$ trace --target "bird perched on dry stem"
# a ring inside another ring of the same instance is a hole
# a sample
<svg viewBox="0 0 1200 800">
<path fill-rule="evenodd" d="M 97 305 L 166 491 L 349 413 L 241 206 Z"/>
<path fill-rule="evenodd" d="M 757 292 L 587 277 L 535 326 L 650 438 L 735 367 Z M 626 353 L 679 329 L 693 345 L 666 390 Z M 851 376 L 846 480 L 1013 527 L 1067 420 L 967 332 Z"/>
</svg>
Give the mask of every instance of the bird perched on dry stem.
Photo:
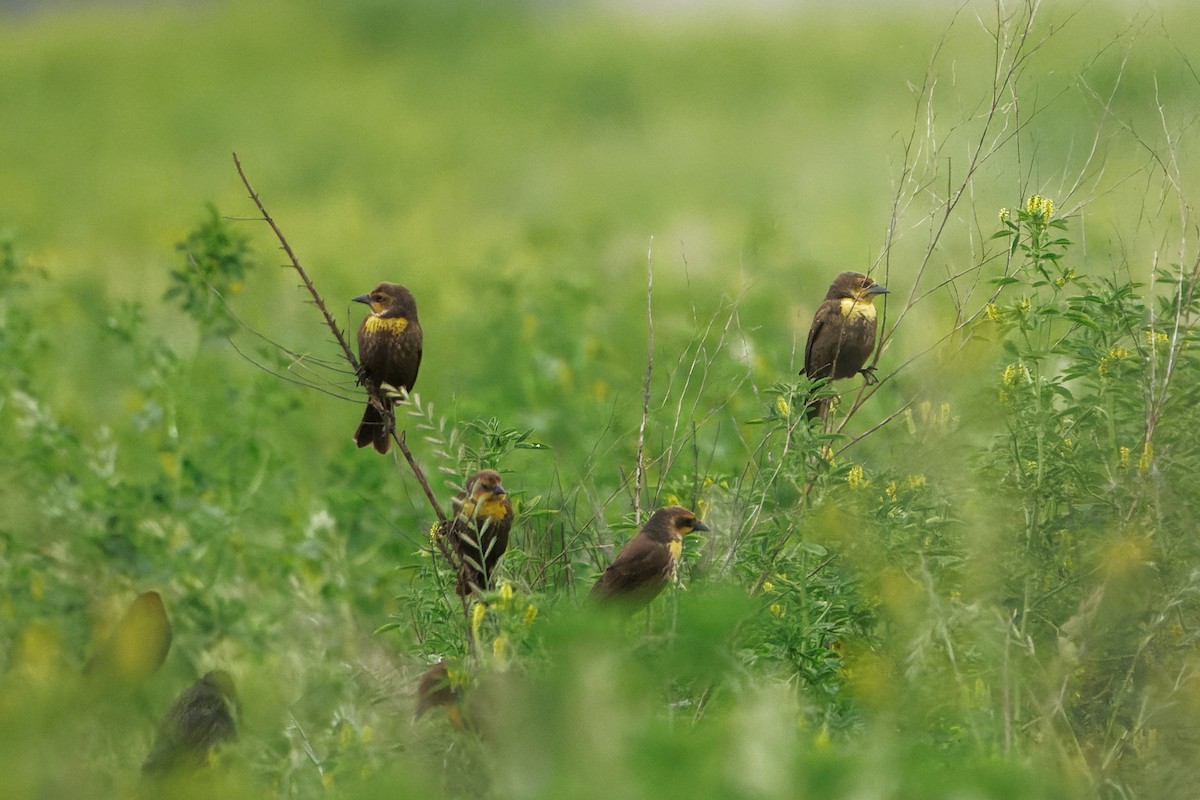
<svg viewBox="0 0 1200 800">
<path fill-rule="evenodd" d="M 404 286 L 385 282 L 379 284 L 372 292 L 354 298 L 355 302 L 367 304 L 372 311 L 363 321 L 358 331 L 359 357 L 364 374 L 378 386 L 383 383 L 412 392 L 417 376 L 423 351 L 423 333 L 418 318 L 415 298 Z M 369 401 L 356 434 L 356 442 L 359 448 L 372 444 L 379 453 L 388 452 L 393 421 Z"/>
<path fill-rule="evenodd" d="M 507 550 L 514 513 L 512 505 L 499 473 L 486 468 L 474 474 L 467 482 L 464 490 L 453 501 L 453 514 L 442 526 L 442 533 L 450 543 L 459 559 L 460 565 L 456 592 L 460 596 L 483 592 L 491 587 L 495 568 L 502 554 Z"/>
<path fill-rule="evenodd" d="M 172 638 L 172 630 L 160 594 L 150 590 L 138 596 L 131 604 L 106 640 L 98 646 L 84 668 L 84 675 L 90 678 L 130 685 L 140 683 L 159 669 L 168 654 Z"/>
<path fill-rule="evenodd" d="M 218 670 L 209 672 L 179 695 L 163 719 L 155 742 L 142 767 L 143 774 L 154 777 L 166 777 L 206 766 L 213 748 L 236 737 L 236 722 L 240 712 L 240 705 L 232 678 L 226 671 Z"/>
<path fill-rule="evenodd" d="M 873 367 L 863 367 L 874 350 L 876 341 L 877 315 L 873 300 L 888 290 L 866 275 L 855 272 L 843 272 L 835 278 L 814 317 L 807 341 L 803 373 L 812 381 L 842 379 L 861 373 L 868 385 L 874 383 Z M 829 398 L 820 398 L 809 403 L 807 413 L 808 418 L 823 417 L 829 407 Z"/>
<path fill-rule="evenodd" d="M 710 530 L 691 511 L 679 506 L 669 506 L 656 510 L 635 536 L 624 545 L 617 557 L 592 588 L 589 598 L 608 604 L 619 604 L 635 609 L 648 604 L 657 596 L 668 582 L 674 580 L 682 548 L 683 537 L 689 532 Z"/>
</svg>

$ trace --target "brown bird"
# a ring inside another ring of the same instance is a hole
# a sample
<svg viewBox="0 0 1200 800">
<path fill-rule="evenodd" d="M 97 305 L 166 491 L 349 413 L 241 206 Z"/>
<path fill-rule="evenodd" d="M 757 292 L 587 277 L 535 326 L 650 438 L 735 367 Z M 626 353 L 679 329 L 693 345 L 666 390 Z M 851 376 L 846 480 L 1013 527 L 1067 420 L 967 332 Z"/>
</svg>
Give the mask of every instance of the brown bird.
<svg viewBox="0 0 1200 800">
<path fill-rule="evenodd" d="M 693 512 L 679 506 L 669 506 L 657 510 L 634 537 L 625 544 L 617 557 L 594 585 L 590 593 L 590 599 L 606 603 L 621 603 L 632 610 L 650 603 L 675 576 L 682 548 L 683 536 L 692 531 L 709 531 L 708 527 L 699 521 Z"/>
<path fill-rule="evenodd" d="M 377 385 L 384 383 L 412 392 L 417 376 L 423 351 L 423 333 L 418 320 L 416 302 L 410 291 L 401 285 L 383 282 L 371 292 L 354 298 L 355 302 L 367 304 L 372 311 L 363 321 L 358 331 L 359 357 L 365 376 Z M 356 442 L 359 448 L 372 444 L 380 454 L 389 450 L 391 426 L 377 407 L 368 402 L 361 422 L 356 432 Z"/>
<path fill-rule="evenodd" d="M 502 482 L 500 474 L 494 470 L 480 470 L 468 480 L 465 489 L 453 501 L 453 515 L 443 524 L 442 533 L 450 542 L 459 558 L 461 566 L 456 591 L 460 597 L 492 588 L 494 568 L 507 548 L 514 514 L 512 505 Z"/>
<path fill-rule="evenodd" d="M 443 659 L 431 667 L 418 679 L 416 720 L 435 708 L 444 707 L 447 720 L 458 730 L 475 735 L 483 740 L 495 740 L 498 734 L 511 728 L 501 724 L 501 717 L 511 705 L 521 705 L 522 684 L 516 677 L 516 670 L 505 672 L 477 672 L 473 675 Z"/>
<path fill-rule="evenodd" d="M 159 669 L 168 654 L 172 638 L 172 629 L 159 592 L 149 591 L 138 596 L 131 604 L 106 640 L 98 646 L 84 668 L 85 676 L 129 685 L 140 683 Z"/>
<path fill-rule="evenodd" d="M 165 777 L 202 768 L 208 764 L 210 752 L 213 748 L 236 737 L 236 722 L 240 712 L 240 705 L 232 678 L 226 671 L 218 670 L 209 672 L 179 695 L 163 719 L 155 742 L 142 767 L 143 774 L 154 777 Z"/>
<path fill-rule="evenodd" d="M 417 707 L 414 719 L 419 719 L 427 712 L 435 707 L 446 706 L 449 720 L 457 727 L 464 728 L 460 705 L 461 687 L 455 684 L 450 676 L 448 663 L 444 660 L 440 660 L 420 676 L 417 689 Z"/>
<path fill-rule="evenodd" d="M 843 272 L 835 278 L 814 317 L 807 341 L 803 374 L 813 381 L 843 379 L 861 373 L 868 385 L 874 383 L 873 367 L 863 367 L 875 348 L 876 339 L 877 315 L 873 302 L 876 295 L 887 293 L 887 289 L 866 275 L 855 272 Z M 808 404 L 808 419 L 824 416 L 829 406 L 829 398 L 821 398 Z"/>
</svg>

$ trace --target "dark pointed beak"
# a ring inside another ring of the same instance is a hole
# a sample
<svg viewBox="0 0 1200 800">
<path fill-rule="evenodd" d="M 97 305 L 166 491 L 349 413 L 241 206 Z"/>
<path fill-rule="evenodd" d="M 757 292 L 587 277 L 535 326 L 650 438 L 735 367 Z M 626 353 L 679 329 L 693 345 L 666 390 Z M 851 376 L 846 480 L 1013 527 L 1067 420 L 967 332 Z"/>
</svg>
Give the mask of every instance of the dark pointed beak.
<svg viewBox="0 0 1200 800">
<path fill-rule="evenodd" d="M 691 529 L 693 532 L 698 531 L 710 531 L 710 528 L 703 523 L 698 520 L 695 520 L 692 525 Z"/>
<path fill-rule="evenodd" d="M 869 295 L 885 294 L 889 291 L 883 286 L 878 284 L 874 284 L 865 291 Z"/>
<path fill-rule="evenodd" d="M 363 303 L 369 305 L 371 304 L 371 300 L 369 294 L 365 294 L 353 298 L 352 302 L 356 302 Z"/>
<path fill-rule="evenodd" d="M 492 490 L 493 495 L 503 495 L 507 494 L 506 490 L 501 484 L 497 484 Z"/>
</svg>

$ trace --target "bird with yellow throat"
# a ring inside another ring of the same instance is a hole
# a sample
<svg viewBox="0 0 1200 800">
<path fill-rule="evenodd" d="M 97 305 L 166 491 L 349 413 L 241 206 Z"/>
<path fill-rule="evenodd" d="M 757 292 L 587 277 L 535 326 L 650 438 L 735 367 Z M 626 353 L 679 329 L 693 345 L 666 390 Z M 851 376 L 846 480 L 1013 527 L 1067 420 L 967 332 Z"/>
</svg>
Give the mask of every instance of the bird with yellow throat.
<svg viewBox="0 0 1200 800">
<path fill-rule="evenodd" d="M 690 532 L 710 530 L 691 511 L 679 506 L 667 506 L 654 512 L 637 534 L 624 545 L 616 558 L 595 583 L 589 595 L 590 599 L 605 605 L 620 606 L 630 610 L 635 610 L 652 602 L 667 584 L 675 579 L 684 536 Z"/>
<path fill-rule="evenodd" d="M 873 367 L 864 366 L 875 349 L 877 326 L 877 310 L 873 303 L 876 296 L 887 293 L 887 289 L 868 276 L 857 272 L 843 272 L 836 277 L 815 314 L 806 344 L 803 374 L 813 381 L 844 379 L 861 373 L 867 385 L 874 384 Z M 807 409 L 808 418 L 823 417 L 828 409 L 830 400 L 826 397 L 811 401 Z"/>
<path fill-rule="evenodd" d="M 412 392 L 420 365 L 423 347 L 423 333 L 417 315 L 416 301 L 410 291 L 402 285 L 384 282 L 367 294 L 355 297 L 354 301 L 368 305 L 371 312 L 363 321 L 358 331 L 359 358 L 366 377 L 378 386 L 385 383 Z M 393 419 L 369 401 L 355 436 L 358 447 L 372 446 L 380 453 L 386 453 L 390 446 Z"/>
<path fill-rule="evenodd" d="M 456 593 L 460 596 L 482 593 L 493 585 L 495 568 L 500 558 L 507 549 L 514 515 L 513 507 L 498 471 L 486 469 L 476 472 L 467 482 L 465 488 L 453 501 L 453 516 L 442 525 L 442 533 L 450 542 L 460 562 L 460 566 Z"/>
</svg>

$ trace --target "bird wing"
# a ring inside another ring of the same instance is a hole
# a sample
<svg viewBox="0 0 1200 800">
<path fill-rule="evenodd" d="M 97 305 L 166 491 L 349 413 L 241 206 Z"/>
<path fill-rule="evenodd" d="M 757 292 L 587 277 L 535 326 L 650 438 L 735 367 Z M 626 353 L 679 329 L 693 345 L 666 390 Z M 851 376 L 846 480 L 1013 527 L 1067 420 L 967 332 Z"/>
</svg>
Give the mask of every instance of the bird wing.
<svg viewBox="0 0 1200 800">
<path fill-rule="evenodd" d="M 630 541 L 593 587 L 590 595 L 599 598 L 636 593 L 640 591 L 655 591 L 661 588 L 670 565 L 670 552 L 666 546 L 640 535 Z"/>
<path fill-rule="evenodd" d="M 814 364 L 813 349 L 821 330 L 825 327 L 829 314 L 829 308 L 823 303 L 816 312 L 808 335 L 805 351 L 804 372 L 811 380 L 820 377 L 813 374 L 818 365 Z"/>
<path fill-rule="evenodd" d="M 415 362 L 412 372 L 412 376 L 409 385 L 409 389 L 411 392 L 411 387 L 415 384 L 419 370 L 423 353 L 423 342 L 420 346 L 418 344 Z"/>
</svg>

